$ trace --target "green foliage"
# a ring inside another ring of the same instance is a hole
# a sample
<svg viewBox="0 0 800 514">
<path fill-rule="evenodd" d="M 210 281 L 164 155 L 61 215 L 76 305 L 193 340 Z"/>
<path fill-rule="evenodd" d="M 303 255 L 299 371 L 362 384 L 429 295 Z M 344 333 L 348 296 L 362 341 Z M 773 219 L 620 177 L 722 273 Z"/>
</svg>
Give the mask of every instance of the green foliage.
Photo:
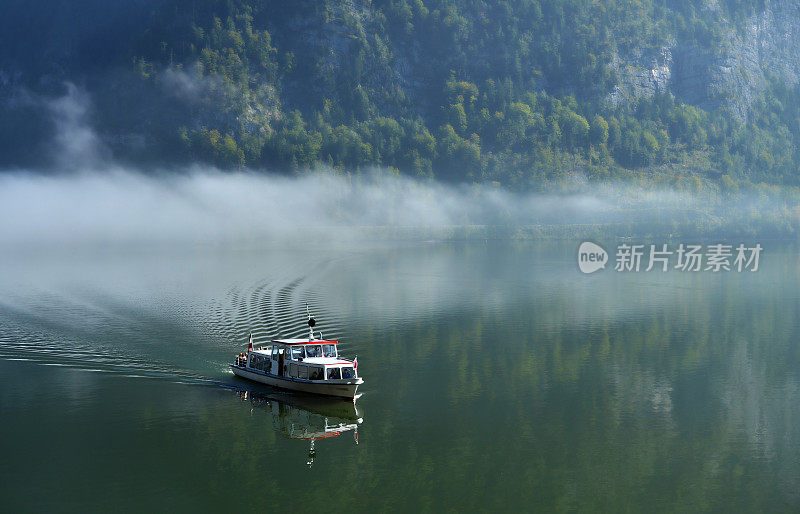
<svg viewBox="0 0 800 514">
<path fill-rule="evenodd" d="M 608 142 L 609 136 L 609 124 L 603 117 L 597 114 L 593 117 L 590 129 L 590 137 L 592 144 L 599 145 L 604 145 Z"/>
<path fill-rule="evenodd" d="M 185 158 L 202 159 L 221 166 L 255 166 L 291 170 L 323 163 L 351 170 L 373 165 L 387 166 L 415 176 L 435 176 L 452 181 L 495 182 L 514 188 L 535 189 L 580 172 L 591 178 L 630 177 L 630 173 L 679 165 L 719 177 L 724 190 L 742 178 L 773 183 L 797 183 L 800 160 L 800 92 L 774 81 L 745 123 L 724 111 L 706 112 L 667 93 L 613 105 L 607 100 L 618 81 L 611 63 L 614 56 L 632 49 L 659 49 L 673 37 L 687 38 L 699 45 L 715 45 L 725 18 L 743 19 L 763 5 L 725 0 L 720 11 L 704 10 L 702 1 L 606 0 L 597 1 L 377 0 L 370 2 L 253 2 L 249 0 L 175 0 L 143 38 L 132 61 L 138 80 L 157 85 L 168 70 L 186 73 L 202 84 L 200 99 L 173 117 L 178 138 L 164 138 L 165 153 L 174 140 Z"/>
<path fill-rule="evenodd" d="M 244 152 L 237 144 L 233 137 L 229 134 L 222 134 L 215 129 L 210 130 L 204 127 L 189 133 L 183 129 L 181 136 L 186 145 L 196 154 L 202 158 L 219 166 L 224 167 L 237 167 L 244 164 L 245 156 Z"/>
</svg>

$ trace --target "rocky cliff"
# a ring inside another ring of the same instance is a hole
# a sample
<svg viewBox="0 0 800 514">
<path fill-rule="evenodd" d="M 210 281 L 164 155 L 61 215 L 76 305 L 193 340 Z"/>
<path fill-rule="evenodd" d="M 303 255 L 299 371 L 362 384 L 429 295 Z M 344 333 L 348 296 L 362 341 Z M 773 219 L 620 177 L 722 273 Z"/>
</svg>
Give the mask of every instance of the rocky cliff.
<svg viewBox="0 0 800 514">
<path fill-rule="evenodd" d="M 620 80 L 608 100 L 613 106 L 624 100 L 668 91 L 684 102 L 707 110 L 726 108 L 740 119 L 745 119 L 753 103 L 761 94 L 771 77 L 791 86 L 800 83 L 800 0 L 777 1 L 764 0 L 763 7 L 743 20 L 736 21 L 728 19 L 718 2 L 710 1 L 705 5 L 706 15 L 719 18 L 722 29 L 715 39 L 704 45 L 669 35 L 662 46 L 653 48 L 635 48 L 624 55 L 616 54 L 612 64 Z"/>
</svg>

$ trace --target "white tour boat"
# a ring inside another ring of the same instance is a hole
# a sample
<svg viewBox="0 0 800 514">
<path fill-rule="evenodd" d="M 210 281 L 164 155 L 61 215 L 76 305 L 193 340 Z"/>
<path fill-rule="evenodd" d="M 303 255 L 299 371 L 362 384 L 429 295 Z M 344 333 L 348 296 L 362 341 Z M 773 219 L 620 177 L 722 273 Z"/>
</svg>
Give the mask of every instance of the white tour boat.
<svg viewBox="0 0 800 514">
<path fill-rule="evenodd" d="M 357 358 L 351 361 L 340 357 L 338 353 L 338 341 L 315 339 L 313 329 L 315 322 L 314 318 L 308 314 L 309 335 L 308 339 L 275 339 L 266 345 L 254 348 L 251 335 L 247 352 L 239 354 L 231 365 L 232 372 L 238 376 L 278 388 L 343 398 L 356 399 L 358 386 L 364 382 L 357 374 Z"/>
</svg>

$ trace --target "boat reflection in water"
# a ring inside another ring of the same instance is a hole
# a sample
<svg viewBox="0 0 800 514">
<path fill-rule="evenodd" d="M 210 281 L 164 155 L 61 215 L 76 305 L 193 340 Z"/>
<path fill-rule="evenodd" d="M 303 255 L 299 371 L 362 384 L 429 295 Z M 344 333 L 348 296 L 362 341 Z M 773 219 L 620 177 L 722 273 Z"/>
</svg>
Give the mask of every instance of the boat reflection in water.
<svg viewBox="0 0 800 514">
<path fill-rule="evenodd" d="M 336 437 L 346 432 L 352 432 L 355 444 L 358 444 L 358 426 L 363 422 L 363 418 L 354 402 L 333 400 L 309 396 L 276 394 L 243 390 L 237 392 L 240 399 L 250 403 L 252 410 L 262 409 L 270 414 L 274 428 L 281 434 L 288 438 L 309 441 L 310 446 L 308 456 L 307 465 L 312 467 L 316 454 L 315 444 L 317 440 Z"/>
</svg>

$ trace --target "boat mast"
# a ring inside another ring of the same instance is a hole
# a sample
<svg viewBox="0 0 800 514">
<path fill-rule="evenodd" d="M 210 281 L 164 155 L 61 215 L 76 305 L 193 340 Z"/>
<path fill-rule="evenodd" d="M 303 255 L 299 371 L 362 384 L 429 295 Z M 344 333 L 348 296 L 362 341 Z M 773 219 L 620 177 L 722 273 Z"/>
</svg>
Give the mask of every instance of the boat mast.
<svg viewBox="0 0 800 514">
<path fill-rule="evenodd" d="M 308 319 L 309 333 L 309 340 L 315 340 L 314 336 L 313 327 L 315 326 L 316 322 L 314 318 L 310 313 L 310 309 L 309 308 L 308 303 L 306 303 Z"/>
</svg>

